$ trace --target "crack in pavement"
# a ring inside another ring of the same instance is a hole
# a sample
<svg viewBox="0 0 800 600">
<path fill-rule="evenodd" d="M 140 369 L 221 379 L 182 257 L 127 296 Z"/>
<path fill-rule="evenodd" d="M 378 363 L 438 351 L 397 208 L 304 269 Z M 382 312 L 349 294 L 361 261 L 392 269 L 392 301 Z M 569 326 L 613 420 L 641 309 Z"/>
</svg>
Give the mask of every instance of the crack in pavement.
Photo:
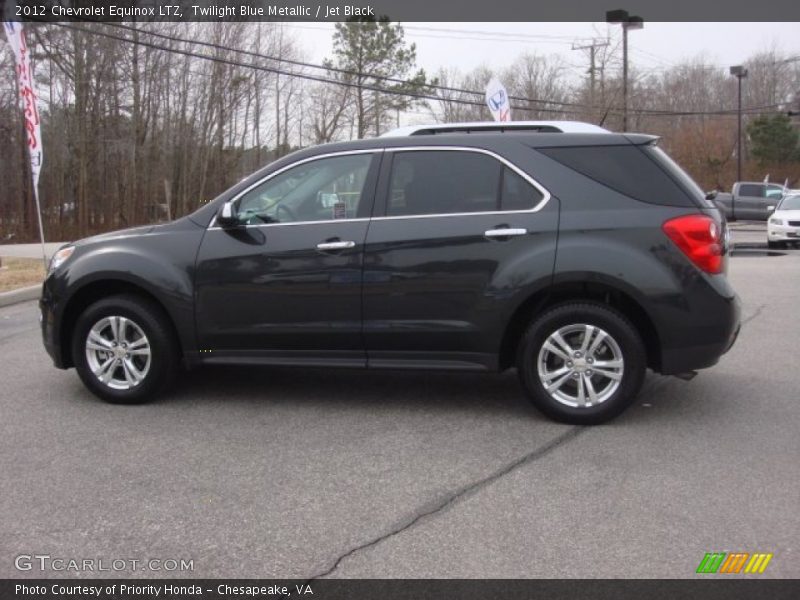
<svg viewBox="0 0 800 600">
<path fill-rule="evenodd" d="M 767 304 L 760 304 L 751 315 L 742 321 L 742 326 L 743 326 L 756 318 L 761 315 L 762 311 L 766 308 Z"/>
<path fill-rule="evenodd" d="M 442 499 L 419 508 L 412 517 L 396 528 L 369 541 L 354 547 L 338 556 L 331 567 L 327 570 L 309 578 L 308 582 L 325 577 L 333 573 L 345 559 L 361 551 L 376 545 L 411 528 L 422 520 L 440 513 L 457 502 L 476 493 L 499 479 L 521 467 L 536 461 L 575 438 L 587 428 L 581 426 L 575 426 L 557 436 L 552 440 L 488 475 L 448 494 Z"/>
</svg>

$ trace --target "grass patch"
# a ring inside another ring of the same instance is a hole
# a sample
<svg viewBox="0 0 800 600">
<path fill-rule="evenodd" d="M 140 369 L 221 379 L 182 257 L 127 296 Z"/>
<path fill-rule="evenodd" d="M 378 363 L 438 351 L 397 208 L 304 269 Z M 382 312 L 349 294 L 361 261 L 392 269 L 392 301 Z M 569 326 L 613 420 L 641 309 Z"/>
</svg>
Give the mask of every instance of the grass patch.
<svg viewBox="0 0 800 600">
<path fill-rule="evenodd" d="M 0 272 L 0 293 L 31 286 L 42 283 L 45 277 L 45 272 L 42 259 L 3 257 Z"/>
</svg>

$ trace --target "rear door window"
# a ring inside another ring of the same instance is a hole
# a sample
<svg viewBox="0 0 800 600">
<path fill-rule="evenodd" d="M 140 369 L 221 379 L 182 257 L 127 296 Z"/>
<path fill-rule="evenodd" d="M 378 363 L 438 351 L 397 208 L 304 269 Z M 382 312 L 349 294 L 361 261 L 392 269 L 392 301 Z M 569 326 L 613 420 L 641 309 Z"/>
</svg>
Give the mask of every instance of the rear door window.
<svg viewBox="0 0 800 600">
<path fill-rule="evenodd" d="M 542 192 L 533 186 L 520 175 L 508 167 L 504 167 L 502 178 L 501 193 L 501 210 L 506 211 L 519 211 L 530 210 L 540 203 L 544 196 Z"/>
<path fill-rule="evenodd" d="M 386 216 L 436 215 L 524 210 L 531 210 L 542 200 L 543 194 L 517 173 L 492 156 L 477 152 L 441 150 L 396 151 L 393 158 Z"/>
<path fill-rule="evenodd" d="M 764 187 L 760 185 L 754 184 L 744 184 L 739 187 L 739 196 L 753 197 L 760 198 L 764 196 Z"/>
</svg>

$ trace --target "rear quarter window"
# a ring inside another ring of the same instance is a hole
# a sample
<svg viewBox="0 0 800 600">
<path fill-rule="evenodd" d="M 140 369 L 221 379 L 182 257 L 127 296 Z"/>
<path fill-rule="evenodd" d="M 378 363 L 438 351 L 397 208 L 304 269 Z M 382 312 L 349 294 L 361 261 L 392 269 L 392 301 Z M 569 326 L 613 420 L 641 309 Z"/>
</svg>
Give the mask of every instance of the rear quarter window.
<svg viewBox="0 0 800 600">
<path fill-rule="evenodd" d="M 662 162 L 667 155 L 658 150 L 661 155 L 651 153 L 656 148 L 630 145 L 611 146 L 561 147 L 536 149 L 541 153 L 611 189 L 640 201 L 652 204 L 686 207 L 696 207 L 699 199 L 694 200 L 676 179 L 674 175 L 667 173 L 670 168 L 676 169 L 696 187 L 693 181 L 674 163 L 665 166 Z M 697 188 L 701 199 L 703 193 Z"/>
</svg>

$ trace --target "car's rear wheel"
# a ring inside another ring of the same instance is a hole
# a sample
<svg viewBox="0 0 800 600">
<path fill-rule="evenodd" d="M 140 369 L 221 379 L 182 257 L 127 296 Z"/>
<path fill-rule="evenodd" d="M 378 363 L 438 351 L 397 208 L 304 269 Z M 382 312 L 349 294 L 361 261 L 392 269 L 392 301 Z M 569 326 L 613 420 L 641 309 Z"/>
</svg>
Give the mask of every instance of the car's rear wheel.
<svg viewBox="0 0 800 600">
<path fill-rule="evenodd" d="M 72 353 L 74 364 L 83 383 L 97 396 L 107 401 L 117 403 L 136 403 L 146 401 L 162 390 L 173 379 L 178 363 L 177 348 L 169 322 L 160 307 L 143 298 L 131 295 L 119 295 L 100 300 L 89 306 L 78 318 L 72 339 Z"/>
<path fill-rule="evenodd" d="M 646 368 L 646 351 L 641 338 L 635 328 L 621 313 L 605 305 L 590 303 L 566 303 L 553 308 L 533 321 L 522 339 L 518 354 L 518 370 L 523 386 L 534 405 L 551 418 L 572 424 L 599 424 L 617 416 L 631 403 L 642 385 Z"/>
</svg>

